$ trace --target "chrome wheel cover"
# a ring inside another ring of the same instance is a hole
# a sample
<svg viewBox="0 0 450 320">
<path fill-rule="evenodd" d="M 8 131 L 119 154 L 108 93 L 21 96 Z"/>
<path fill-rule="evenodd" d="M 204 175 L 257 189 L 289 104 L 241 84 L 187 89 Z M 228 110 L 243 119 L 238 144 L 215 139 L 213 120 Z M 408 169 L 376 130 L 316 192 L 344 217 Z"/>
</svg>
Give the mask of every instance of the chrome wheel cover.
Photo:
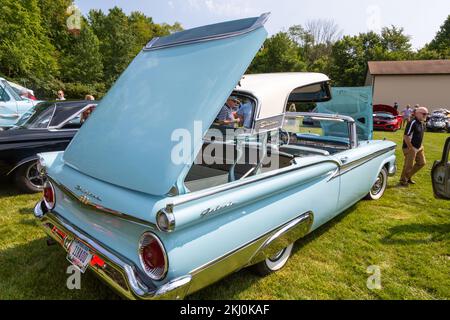
<svg viewBox="0 0 450 320">
<path fill-rule="evenodd" d="M 371 189 L 371 194 L 375 196 L 380 193 L 383 189 L 384 185 L 384 175 L 380 172 L 377 178 L 377 179 Z"/>
<path fill-rule="evenodd" d="M 45 181 L 45 178 L 42 176 L 37 167 L 37 162 L 35 162 L 27 168 L 26 174 L 26 178 L 30 183 L 33 187 L 37 188 L 42 189 Z"/>
</svg>

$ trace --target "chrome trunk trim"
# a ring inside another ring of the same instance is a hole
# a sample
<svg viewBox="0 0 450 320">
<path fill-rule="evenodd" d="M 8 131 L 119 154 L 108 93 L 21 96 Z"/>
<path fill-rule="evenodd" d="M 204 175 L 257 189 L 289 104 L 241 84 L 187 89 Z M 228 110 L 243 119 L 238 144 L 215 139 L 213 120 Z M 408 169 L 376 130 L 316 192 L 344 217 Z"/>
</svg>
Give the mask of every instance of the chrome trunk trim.
<svg viewBox="0 0 450 320">
<path fill-rule="evenodd" d="M 187 40 L 174 41 L 174 42 L 163 45 L 158 45 L 158 40 L 161 38 L 157 37 L 153 38 L 143 49 L 145 51 L 149 51 L 156 50 L 178 46 L 191 44 L 209 41 L 223 39 L 237 36 L 245 34 L 255 30 L 263 26 L 269 17 L 270 13 L 263 13 L 250 27 L 237 31 L 233 32 L 223 33 L 212 35 L 208 35 L 201 37 L 191 39 Z"/>
<path fill-rule="evenodd" d="M 131 215 L 114 210 L 97 204 L 90 201 L 85 197 L 79 196 L 66 187 L 49 176 L 46 178 L 51 181 L 54 185 L 66 195 L 77 201 L 82 206 L 86 206 L 98 212 L 103 214 L 112 215 L 118 218 L 129 221 L 149 227 L 153 229 L 153 230 L 157 230 L 157 226 L 151 222 L 137 218 Z"/>
</svg>

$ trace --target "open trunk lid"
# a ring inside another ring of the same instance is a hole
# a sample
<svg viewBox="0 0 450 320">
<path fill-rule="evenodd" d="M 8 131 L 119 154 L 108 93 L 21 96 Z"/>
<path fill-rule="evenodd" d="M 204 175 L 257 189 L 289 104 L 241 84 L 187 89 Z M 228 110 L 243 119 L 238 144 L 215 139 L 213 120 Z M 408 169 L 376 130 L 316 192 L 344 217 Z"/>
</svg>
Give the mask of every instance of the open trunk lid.
<svg viewBox="0 0 450 320">
<path fill-rule="evenodd" d="M 265 40 L 267 33 L 263 27 L 267 14 L 260 17 L 238 20 L 184 31 L 162 38 L 153 40 L 142 50 L 116 82 L 78 133 L 64 153 L 64 162 L 84 174 L 133 190 L 155 195 L 167 194 L 185 167 L 191 164 L 202 145 L 203 136 Z M 179 147 L 181 142 L 183 147 L 180 161 Z"/>
</svg>

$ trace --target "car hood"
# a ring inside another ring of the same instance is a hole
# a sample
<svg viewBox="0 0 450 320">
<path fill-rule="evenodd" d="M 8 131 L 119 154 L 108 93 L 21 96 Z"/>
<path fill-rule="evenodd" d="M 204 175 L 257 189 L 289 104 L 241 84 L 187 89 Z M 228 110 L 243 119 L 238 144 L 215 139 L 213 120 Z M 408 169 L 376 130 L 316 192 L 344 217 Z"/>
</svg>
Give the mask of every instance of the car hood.
<svg viewBox="0 0 450 320">
<path fill-rule="evenodd" d="M 376 104 L 378 105 L 373 105 L 373 112 L 384 112 L 392 114 L 394 116 L 398 116 L 399 114 L 399 112 L 393 107 L 388 105 Z"/>
<path fill-rule="evenodd" d="M 260 17 L 238 20 L 184 31 L 162 38 L 153 40 L 139 53 L 105 96 L 94 112 L 80 130 L 64 153 L 64 163 L 89 176 L 130 189 L 156 195 L 163 195 L 168 193 L 184 170 L 191 165 L 197 153 L 201 148 L 204 135 L 263 43 L 267 35 L 263 25 L 267 17 L 264 15 Z"/>
</svg>

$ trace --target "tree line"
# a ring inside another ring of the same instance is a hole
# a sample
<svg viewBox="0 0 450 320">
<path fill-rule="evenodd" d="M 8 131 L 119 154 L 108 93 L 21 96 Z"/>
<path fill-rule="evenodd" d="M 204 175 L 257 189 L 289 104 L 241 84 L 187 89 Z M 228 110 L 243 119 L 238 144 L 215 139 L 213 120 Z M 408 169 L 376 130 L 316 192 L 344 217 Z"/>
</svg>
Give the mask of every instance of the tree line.
<svg viewBox="0 0 450 320">
<path fill-rule="evenodd" d="M 0 75 L 34 90 L 37 96 L 42 99 L 55 97 L 57 90 L 64 89 L 68 98 L 79 99 L 90 93 L 98 98 L 103 95 L 147 42 L 154 37 L 167 35 L 182 29 L 180 24 L 157 24 L 151 18 L 139 12 L 131 12 L 128 16 L 118 7 L 111 8 L 108 13 L 98 10 L 92 10 L 85 16 L 81 16 L 79 32 L 70 32 L 67 21 L 75 13 L 68 10 L 73 4 L 73 0 L 0 0 Z"/>
<path fill-rule="evenodd" d="M 364 85 L 367 72 L 367 61 L 378 61 L 440 59 L 450 59 L 450 14 L 438 31 L 434 39 L 419 50 L 413 50 L 410 40 L 410 36 L 406 35 L 403 28 L 395 26 L 385 27 L 378 33 L 372 31 L 352 36 L 347 35 L 342 36 L 338 26 L 331 20 L 312 20 L 303 25 L 296 25 L 291 27 L 286 31 L 279 32 L 266 40 L 263 49 L 259 52 L 249 68 L 250 73 L 299 71 L 322 72 L 330 76 L 335 86 L 360 86 Z"/>
<path fill-rule="evenodd" d="M 68 98 L 81 99 L 88 93 L 101 98 L 135 56 L 149 40 L 156 36 L 163 36 L 183 29 L 180 24 L 157 24 L 151 18 L 140 12 L 125 13 L 121 8 L 114 7 L 106 13 L 100 10 L 90 10 L 86 16 L 81 16 L 81 27 L 78 32 L 69 32 L 67 21 L 73 13 L 67 10 L 73 5 L 73 0 L 0 0 L 0 75 L 34 90 L 39 98 L 54 98 L 57 89 L 64 89 Z M 383 28 L 381 33 L 367 32 L 352 36 L 343 36 L 337 25 L 331 20 L 314 20 L 301 25 L 295 25 L 268 38 L 249 67 L 248 73 L 304 71 L 328 73 L 336 86 L 363 86 L 367 70 L 367 61 L 376 60 L 450 59 L 450 14 L 432 41 L 419 50 L 412 50 L 410 38 L 401 27 L 392 26 Z"/>
</svg>

